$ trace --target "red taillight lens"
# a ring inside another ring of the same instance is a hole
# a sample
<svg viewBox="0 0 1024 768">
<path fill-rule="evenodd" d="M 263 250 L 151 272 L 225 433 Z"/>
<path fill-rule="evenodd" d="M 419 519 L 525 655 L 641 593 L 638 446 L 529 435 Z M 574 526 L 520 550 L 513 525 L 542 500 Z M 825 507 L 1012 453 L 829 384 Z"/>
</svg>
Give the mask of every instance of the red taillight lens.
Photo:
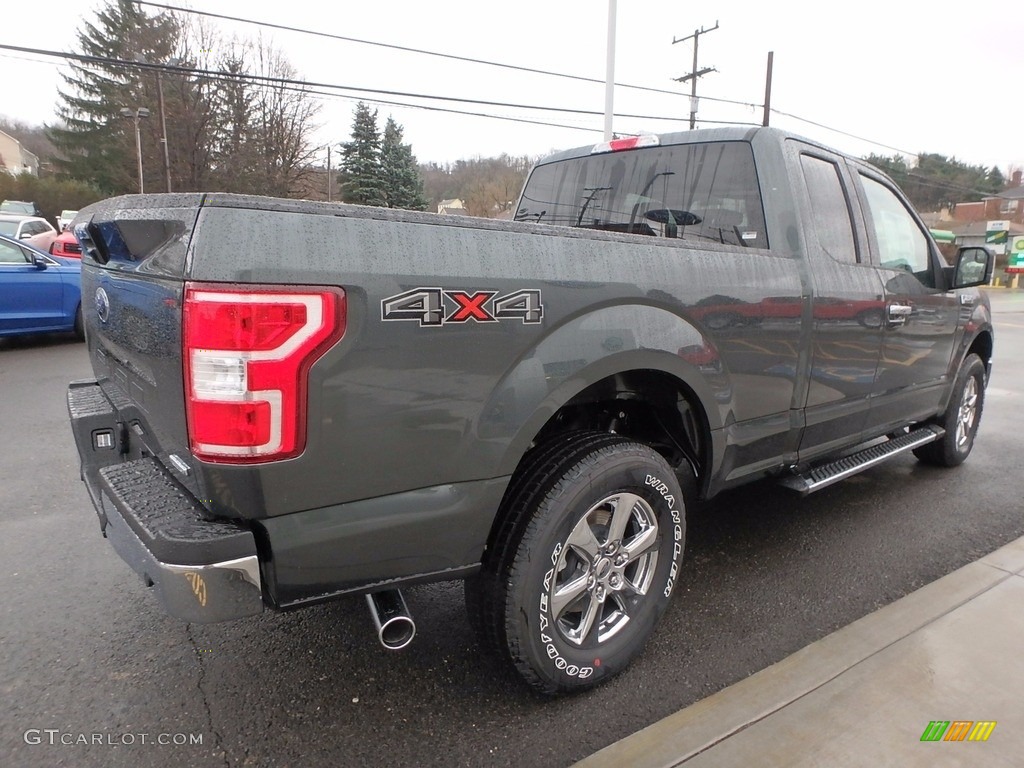
<svg viewBox="0 0 1024 768">
<path fill-rule="evenodd" d="M 299 455 L 305 447 L 307 385 L 309 368 L 345 334 L 346 296 L 340 288 L 319 289 L 210 285 L 190 283 L 186 285 L 183 312 L 183 349 L 188 429 L 191 451 L 199 458 L 214 462 L 245 463 L 279 460 Z"/>
</svg>

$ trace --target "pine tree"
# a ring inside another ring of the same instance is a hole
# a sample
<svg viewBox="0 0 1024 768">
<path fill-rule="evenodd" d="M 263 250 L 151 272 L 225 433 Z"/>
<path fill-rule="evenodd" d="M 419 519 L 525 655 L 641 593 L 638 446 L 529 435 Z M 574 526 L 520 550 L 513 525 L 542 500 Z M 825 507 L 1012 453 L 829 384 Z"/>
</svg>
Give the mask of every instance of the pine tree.
<svg viewBox="0 0 1024 768">
<path fill-rule="evenodd" d="M 423 181 L 420 175 L 417 163 L 411 149 L 411 145 L 402 143 L 403 128 L 396 123 L 393 118 L 389 117 L 386 124 L 381 145 L 381 163 L 386 205 L 391 208 L 397 208 L 422 211 L 426 209 L 427 203 L 423 193 Z"/>
<path fill-rule="evenodd" d="M 157 101 L 154 79 L 136 68 L 122 65 L 90 62 L 72 64 L 70 74 L 63 75 L 65 87 L 61 88 L 58 113 L 64 126 L 51 128 L 48 135 L 65 157 L 57 160 L 60 171 L 67 176 L 91 182 L 107 193 L 134 191 L 137 184 L 135 139 L 133 122 L 120 116 L 121 108 L 149 108 L 156 118 Z M 98 12 L 95 23 L 85 22 L 78 33 L 78 46 L 84 55 L 132 61 L 162 62 L 168 60 L 180 41 L 181 24 L 170 14 L 148 16 L 131 0 L 108 0 L 108 4 Z M 147 176 L 157 189 L 161 173 L 158 119 L 150 119 L 143 129 L 143 151 L 153 162 L 148 163 Z"/>
<path fill-rule="evenodd" d="M 350 141 L 343 144 L 342 171 L 342 194 L 345 202 L 364 205 L 381 206 L 387 205 L 382 177 L 381 154 L 381 140 L 377 125 L 377 110 L 371 111 L 368 105 L 360 101 L 356 107 Z"/>
</svg>

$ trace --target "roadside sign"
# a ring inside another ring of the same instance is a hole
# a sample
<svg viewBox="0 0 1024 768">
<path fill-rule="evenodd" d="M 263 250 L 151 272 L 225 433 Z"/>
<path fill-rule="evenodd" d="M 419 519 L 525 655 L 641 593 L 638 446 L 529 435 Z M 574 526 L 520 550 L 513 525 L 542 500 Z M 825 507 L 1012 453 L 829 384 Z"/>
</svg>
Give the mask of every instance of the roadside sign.
<svg viewBox="0 0 1024 768">
<path fill-rule="evenodd" d="M 1015 274 L 1024 273 L 1024 236 L 1018 235 L 1011 239 L 1010 246 L 1010 253 L 1008 265 L 1005 271 L 1010 274 Z"/>
<path fill-rule="evenodd" d="M 1001 255 L 1007 252 L 1006 248 L 1008 241 L 1010 222 L 1005 220 L 987 221 L 985 243 L 995 254 Z"/>
</svg>

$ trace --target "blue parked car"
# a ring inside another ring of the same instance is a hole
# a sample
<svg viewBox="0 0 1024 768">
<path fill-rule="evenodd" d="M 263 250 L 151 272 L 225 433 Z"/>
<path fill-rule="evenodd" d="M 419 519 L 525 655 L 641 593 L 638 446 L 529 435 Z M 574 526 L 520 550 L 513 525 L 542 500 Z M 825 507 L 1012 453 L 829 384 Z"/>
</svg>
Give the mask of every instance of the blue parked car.
<svg viewBox="0 0 1024 768">
<path fill-rule="evenodd" d="M 16 335 L 57 331 L 72 331 L 80 338 L 84 338 L 81 303 L 81 260 L 49 255 L 27 244 L 0 235 L 0 337 Z"/>
</svg>

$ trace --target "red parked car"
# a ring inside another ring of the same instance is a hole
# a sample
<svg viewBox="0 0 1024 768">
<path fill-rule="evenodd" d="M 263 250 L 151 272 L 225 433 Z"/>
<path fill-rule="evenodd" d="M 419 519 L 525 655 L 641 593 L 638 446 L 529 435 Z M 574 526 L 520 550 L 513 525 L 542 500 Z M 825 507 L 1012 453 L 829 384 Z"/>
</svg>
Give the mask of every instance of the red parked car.
<svg viewBox="0 0 1024 768">
<path fill-rule="evenodd" d="M 74 234 L 71 230 L 65 230 L 54 240 L 50 246 L 49 252 L 53 255 L 69 258 L 81 258 L 81 247 Z"/>
</svg>

